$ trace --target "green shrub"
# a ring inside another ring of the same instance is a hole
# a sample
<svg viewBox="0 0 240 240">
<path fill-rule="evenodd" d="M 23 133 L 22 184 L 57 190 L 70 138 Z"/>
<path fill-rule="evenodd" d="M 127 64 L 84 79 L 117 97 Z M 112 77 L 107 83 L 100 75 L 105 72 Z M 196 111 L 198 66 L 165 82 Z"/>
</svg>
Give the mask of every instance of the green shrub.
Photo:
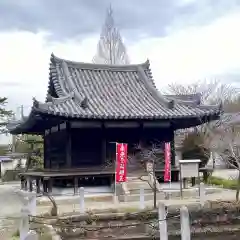
<svg viewBox="0 0 240 240">
<path fill-rule="evenodd" d="M 236 190 L 237 188 L 238 183 L 237 180 L 229 180 L 216 177 L 212 176 L 211 175 L 208 179 L 208 184 L 216 185 L 221 186 L 224 188 L 229 189 Z"/>
</svg>

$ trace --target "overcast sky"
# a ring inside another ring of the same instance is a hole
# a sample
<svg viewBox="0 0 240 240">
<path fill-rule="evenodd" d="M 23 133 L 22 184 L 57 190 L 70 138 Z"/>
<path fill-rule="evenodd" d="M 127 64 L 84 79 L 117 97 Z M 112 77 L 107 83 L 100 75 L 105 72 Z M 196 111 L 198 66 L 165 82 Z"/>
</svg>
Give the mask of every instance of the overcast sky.
<svg viewBox="0 0 240 240">
<path fill-rule="evenodd" d="M 48 67 L 51 53 L 63 58 L 79 61 L 85 61 L 90 62 L 95 53 L 97 43 L 107 8 L 111 2 L 113 8 L 115 21 L 120 30 L 128 51 L 132 63 L 140 63 L 149 59 L 156 84 L 160 89 L 172 82 L 188 83 L 198 80 L 217 78 L 222 81 L 238 83 L 240 75 L 240 36 L 239 32 L 240 26 L 240 0 L 120 0 L 5 0 L 0 0 L 0 96 L 5 96 L 9 98 L 9 107 L 15 111 L 22 103 L 27 113 L 32 101 L 32 96 L 43 101 L 46 95 L 46 90 L 48 82 Z"/>
</svg>

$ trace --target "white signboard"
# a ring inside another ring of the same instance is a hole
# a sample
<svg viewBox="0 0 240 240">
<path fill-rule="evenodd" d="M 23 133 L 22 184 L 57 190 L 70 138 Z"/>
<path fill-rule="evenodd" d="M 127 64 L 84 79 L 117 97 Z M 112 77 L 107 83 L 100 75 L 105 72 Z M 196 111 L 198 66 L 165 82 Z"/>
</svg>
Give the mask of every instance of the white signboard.
<svg viewBox="0 0 240 240">
<path fill-rule="evenodd" d="M 181 177 L 184 178 L 198 177 L 199 175 L 199 166 L 200 160 L 180 160 L 179 162 L 181 165 L 180 170 L 181 168 Z"/>
</svg>

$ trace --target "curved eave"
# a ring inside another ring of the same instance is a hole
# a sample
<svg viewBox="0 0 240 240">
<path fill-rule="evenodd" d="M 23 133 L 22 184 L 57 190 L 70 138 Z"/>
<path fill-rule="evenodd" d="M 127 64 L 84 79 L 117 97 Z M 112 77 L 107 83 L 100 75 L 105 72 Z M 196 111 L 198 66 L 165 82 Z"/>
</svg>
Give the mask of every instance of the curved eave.
<svg viewBox="0 0 240 240">
<path fill-rule="evenodd" d="M 10 133 L 15 135 L 20 134 L 29 133 L 29 130 L 34 126 L 36 121 L 36 117 L 33 112 L 34 111 L 31 111 L 28 117 L 24 117 L 22 120 L 16 121 L 11 121 L 7 124 L 7 128 L 9 132 Z"/>
<path fill-rule="evenodd" d="M 179 120 L 184 120 L 188 119 L 189 121 L 197 119 L 200 121 L 207 122 L 203 119 L 209 119 L 206 121 L 218 120 L 221 114 L 223 113 L 221 105 L 209 106 L 202 105 L 193 107 L 194 106 L 188 106 L 191 108 L 195 108 L 202 111 L 201 113 L 192 115 L 185 115 L 179 116 L 170 115 L 166 117 L 157 116 L 141 116 L 141 115 L 133 117 L 129 116 L 107 115 L 96 115 L 88 111 L 88 107 L 84 108 L 80 106 L 81 103 L 74 101 L 74 93 L 68 94 L 68 96 L 52 100 L 52 102 L 44 103 L 35 103 L 35 111 L 40 112 L 38 113 L 65 118 L 78 119 L 87 119 L 110 120 L 126 120 L 124 119 L 132 120 L 162 120 L 166 120 L 166 119 L 178 121 Z M 74 111 L 71 110 L 67 111 L 62 109 L 73 109 L 74 107 L 77 109 Z M 175 105 L 176 109 L 179 106 Z M 191 126 L 190 122 L 189 123 Z"/>
<path fill-rule="evenodd" d="M 8 132 L 14 135 L 23 134 L 42 135 L 44 134 L 46 128 L 47 128 L 45 119 L 42 118 L 41 114 L 42 110 L 35 107 L 33 107 L 30 113 L 27 117 L 25 117 L 20 121 L 10 121 L 7 125 Z"/>
</svg>

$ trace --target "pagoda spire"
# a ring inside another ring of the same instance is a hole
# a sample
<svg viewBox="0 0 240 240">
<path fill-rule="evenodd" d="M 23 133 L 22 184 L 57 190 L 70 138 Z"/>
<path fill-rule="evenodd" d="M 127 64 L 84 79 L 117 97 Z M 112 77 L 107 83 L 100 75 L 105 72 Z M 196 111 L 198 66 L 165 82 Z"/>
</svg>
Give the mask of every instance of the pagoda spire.
<svg viewBox="0 0 240 240">
<path fill-rule="evenodd" d="M 119 31 L 115 25 L 114 21 L 113 14 L 112 6 L 110 5 L 107 10 L 107 12 L 104 25 L 103 25 L 97 47 L 97 51 L 93 59 L 93 63 L 120 65 L 129 64 L 129 58 L 127 54 L 126 48 L 122 40 L 122 38 Z"/>
</svg>

